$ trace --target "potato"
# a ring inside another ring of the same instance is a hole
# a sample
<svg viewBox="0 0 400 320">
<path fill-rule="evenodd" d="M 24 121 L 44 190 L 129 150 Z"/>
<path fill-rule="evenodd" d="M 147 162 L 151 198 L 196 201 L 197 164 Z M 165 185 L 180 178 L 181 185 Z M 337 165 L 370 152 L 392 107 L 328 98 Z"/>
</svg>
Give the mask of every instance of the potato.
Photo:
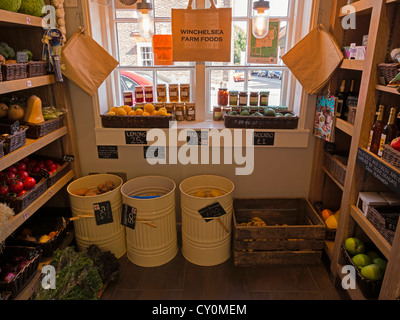
<svg viewBox="0 0 400 320">
<path fill-rule="evenodd" d="M 71 192 L 75 195 L 80 196 L 85 196 L 85 194 L 90 190 L 87 188 L 83 188 L 79 189 L 75 191 Z"/>
<path fill-rule="evenodd" d="M 106 184 L 107 190 L 110 191 L 114 190 L 115 188 L 113 181 L 107 181 Z"/>
<path fill-rule="evenodd" d="M 92 191 L 88 191 L 85 195 L 86 196 L 96 196 L 100 194 L 100 191 L 96 190 L 90 190 Z"/>
</svg>

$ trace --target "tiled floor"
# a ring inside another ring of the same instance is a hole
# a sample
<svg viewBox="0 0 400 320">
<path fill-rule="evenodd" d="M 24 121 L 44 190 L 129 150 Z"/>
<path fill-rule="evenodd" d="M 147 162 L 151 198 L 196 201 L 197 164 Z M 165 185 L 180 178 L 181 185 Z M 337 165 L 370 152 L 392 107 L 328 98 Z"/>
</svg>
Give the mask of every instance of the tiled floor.
<svg viewBox="0 0 400 320">
<path fill-rule="evenodd" d="M 110 285 L 102 296 L 102 300 L 339 300 L 340 296 L 330 282 L 328 273 L 323 263 L 311 266 L 279 266 L 235 267 L 232 258 L 220 265 L 208 267 L 197 266 L 187 261 L 179 250 L 176 257 L 168 263 L 159 267 L 147 268 L 136 266 L 127 259 L 126 255 L 121 258 L 121 275 L 118 281 Z"/>
</svg>

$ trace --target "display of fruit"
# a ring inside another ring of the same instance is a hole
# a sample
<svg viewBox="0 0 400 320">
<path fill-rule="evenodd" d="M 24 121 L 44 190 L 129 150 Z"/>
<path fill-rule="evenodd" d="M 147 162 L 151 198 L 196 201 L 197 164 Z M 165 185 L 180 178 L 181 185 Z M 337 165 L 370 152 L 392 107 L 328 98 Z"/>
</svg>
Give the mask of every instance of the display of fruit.
<svg viewBox="0 0 400 320">
<path fill-rule="evenodd" d="M 333 230 L 337 229 L 340 216 L 340 210 L 336 211 L 336 213 L 333 213 L 333 211 L 329 209 L 323 209 L 321 213 L 323 219 L 328 229 L 332 229 Z"/>
<path fill-rule="evenodd" d="M 29 15 L 40 17 L 43 15 L 42 10 L 42 8 L 46 5 L 44 1 L 42 0 L 22 0 L 21 5 L 18 11 L 18 12 Z"/>
<path fill-rule="evenodd" d="M 8 109 L 7 118 L 12 121 L 19 121 L 23 120 L 25 113 L 25 112 L 24 108 L 17 104 L 13 104 L 15 105 L 11 105 Z"/>
<path fill-rule="evenodd" d="M 376 264 L 370 264 L 361 268 L 361 275 L 365 278 L 369 280 L 380 280 L 382 279 L 384 275 L 384 271 Z"/>
<path fill-rule="evenodd" d="M 5 103 L 0 103 L 0 118 L 4 118 L 7 117 L 9 108 L 8 107 Z"/>
<path fill-rule="evenodd" d="M 116 116 L 148 116 L 146 117 L 153 116 L 171 116 L 171 114 L 163 107 L 158 110 L 155 110 L 155 106 L 150 103 L 146 103 L 143 108 L 138 107 L 123 106 L 118 107 L 116 106 L 110 109 L 107 115 Z"/>
<path fill-rule="evenodd" d="M 23 1 L 19 0 L 0 0 L 0 9 L 9 11 L 16 12 L 20 9 L 21 3 Z"/>
<path fill-rule="evenodd" d="M 199 190 L 193 194 L 195 197 L 204 198 L 214 198 L 219 197 L 224 195 L 224 193 L 219 190 L 215 189 L 208 190 L 202 189 L 203 190 Z"/>
<path fill-rule="evenodd" d="M 95 196 L 109 192 L 115 189 L 115 185 L 114 185 L 113 181 L 107 181 L 104 183 L 99 184 L 96 188 L 91 188 L 91 189 L 84 187 L 77 190 L 75 190 L 71 192 L 73 195 L 89 197 L 87 196 Z"/>
<path fill-rule="evenodd" d="M 325 209 L 323 210 L 322 210 L 321 214 L 324 221 L 330 216 L 334 214 L 330 209 Z"/>
<path fill-rule="evenodd" d="M 250 108 L 248 107 L 243 107 L 241 111 L 239 113 L 236 111 L 230 111 L 226 114 L 229 116 L 240 116 L 269 117 L 282 118 L 284 117 L 289 118 L 294 117 L 294 113 L 288 112 L 286 107 L 258 107 L 258 110 L 254 112 L 255 111 L 250 112 Z"/>
<path fill-rule="evenodd" d="M 372 259 L 372 263 L 378 265 L 383 272 L 385 272 L 387 267 L 387 261 L 384 259 L 377 257 L 379 258 L 376 258 Z"/>
<path fill-rule="evenodd" d="M 392 139 L 391 146 L 391 147 L 398 151 L 400 151 L 400 137 L 395 138 L 393 141 Z"/>
<path fill-rule="evenodd" d="M 347 251 L 350 255 L 353 255 L 365 253 L 365 246 L 363 242 L 357 238 L 353 237 L 351 238 L 346 239 L 345 243 L 345 247 Z"/>
<path fill-rule="evenodd" d="M 353 263 L 360 269 L 368 265 L 372 264 L 372 260 L 368 255 L 364 254 L 356 254 L 352 259 Z"/>
<path fill-rule="evenodd" d="M 37 183 L 36 178 L 32 177 L 30 172 L 27 167 L 25 163 L 21 162 L 15 164 L 0 172 L 0 195 L 10 197 L 20 197 L 35 187 Z"/>
<path fill-rule="evenodd" d="M 35 95 L 33 95 L 28 98 L 26 105 L 25 115 L 23 117 L 24 122 L 34 124 L 39 124 L 45 121 L 42 110 L 42 100 L 38 97 Z"/>
<path fill-rule="evenodd" d="M 241 226 L 267 226 L 265 222 L 265 221 L 258 217 L 254 217 L 249 220 L 250 221 L 240 223 Z"/>
</svg>

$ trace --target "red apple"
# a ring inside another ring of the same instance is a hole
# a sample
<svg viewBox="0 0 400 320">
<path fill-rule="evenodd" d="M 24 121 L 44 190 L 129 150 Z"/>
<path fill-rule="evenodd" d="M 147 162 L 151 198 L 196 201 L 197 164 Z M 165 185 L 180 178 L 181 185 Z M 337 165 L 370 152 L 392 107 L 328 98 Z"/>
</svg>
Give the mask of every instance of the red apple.
<svg viewBox="0 0 400 320">
<path fill-rule="evenodd" d="M 393 141 L 392 139 L 391 146 L 391 147 L 398 151 L 400 151 L 400 137 L 395 138 Z"/>
</svg>

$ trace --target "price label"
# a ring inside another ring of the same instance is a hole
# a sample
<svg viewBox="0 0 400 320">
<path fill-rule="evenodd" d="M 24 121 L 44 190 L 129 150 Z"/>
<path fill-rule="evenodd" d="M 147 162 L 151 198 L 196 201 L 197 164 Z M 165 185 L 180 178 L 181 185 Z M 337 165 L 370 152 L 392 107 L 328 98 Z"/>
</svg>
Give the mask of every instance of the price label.
<svg viewBox="0 0 400 320">
<path fill-rule="evenodd" d="M 129 228 L 133 230 L 135 229 L 136 223 L 137 209 L 125 204 L 124 203 L 121 218 L 121 224 L 124 226 Z"/>
<path fill-rule="evenodd" d="M 203 218 L 206 222 L 208 222 L 216 218 L 218 218 L 226 214 L 226 212 L 219 202 L 218 202 L 216 203 L 215 203 L 202 209 L 198 210 L 199 213 Z"/>
<path fill-rule="evenodd" d="M 23 215 L 23 219 L 26 220 L 29 218 L 29 213 L 27 212 L 26 211 Z"/>
<path fill-rule="evenodd" d="M 254 146 L 273 146 L 275 143 L 275 132 L 254 132 Z"/>
<path fill-rule="evenodd" d="M 93 204 L 93 208 L 95 216 L 96 223 L 98 226 L 113 223 L 113 219 L 111 205 L 110 201 L 105 201 L 107 202 L 104 202 Z"/>
<path fill-rule="evenodd" d="M 98 155 L 99 159 L 117 159 L 119 158 L 118 147 L 116 146 L 98 146 Z"/>
<path fill-rule="evenodd" d="M 30 24 L 29 25 L 33 22 L 31 22 L 31 18 L 30 17 L 26 17 L 26 24 Z"/>
<path fill-rule="evenodd" d="M 126 131 L 125 134 L 126 144 L 129 145 L 146 145 L 147 143 L 147 132 L 145 131 Z"/>
<path fill-rule="evenodd" d="M 29 80 L 28 79 L 26 83 L 28 88 L 32 87 L 32 82 Z"/>
<path fill-rule="evenodd" d="M 75 157 L 72 155 L 64 155 L 63 157 L 63 161 L 66 162 L 74 163 L 73 162 L 75 161 Z"/>
</svg>

